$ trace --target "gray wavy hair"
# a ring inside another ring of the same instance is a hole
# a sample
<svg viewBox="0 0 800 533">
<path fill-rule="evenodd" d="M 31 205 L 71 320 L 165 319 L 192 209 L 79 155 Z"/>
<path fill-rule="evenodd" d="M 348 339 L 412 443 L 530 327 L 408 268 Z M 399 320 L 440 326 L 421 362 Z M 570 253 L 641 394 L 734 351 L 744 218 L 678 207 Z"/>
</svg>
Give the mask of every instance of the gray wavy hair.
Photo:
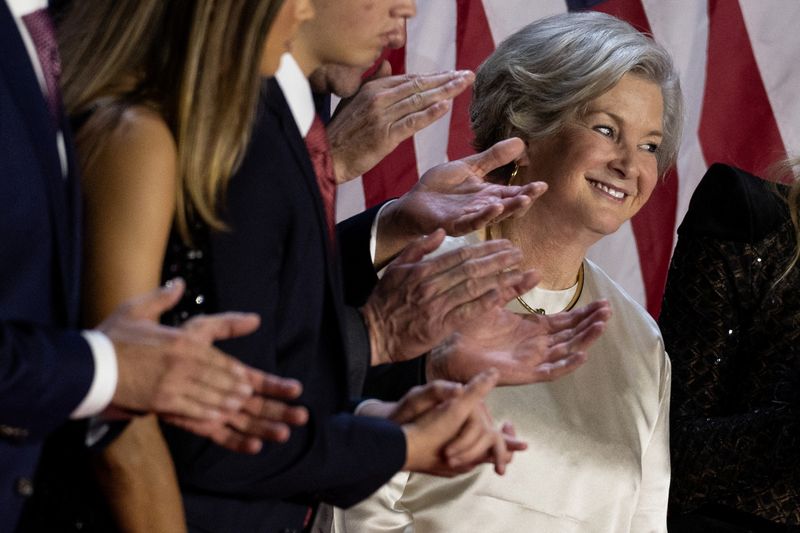
<svg viewBox="0 0 800 533">
<path fill-rule="evenodd" d="M 577 12 L 560 14 L 535 21 L 504 40 L 477 71 L 470 114 L 476 149 L 483 151 L 499 141 L 514 136 L 534 140 L 555 134 L 570 120 L 582 114 L 590 102 L 612 88 L 626 73 L 633 73 L 658 85 L 661 89 L 663 100 L 663 138 L 657 153 L 658 173 L 662 176 L 676 159 L 683 122 L 680 82 L 668 52 L 651 38 L 639 32 L 626 22 L 600 12 Z"/>
</svg>

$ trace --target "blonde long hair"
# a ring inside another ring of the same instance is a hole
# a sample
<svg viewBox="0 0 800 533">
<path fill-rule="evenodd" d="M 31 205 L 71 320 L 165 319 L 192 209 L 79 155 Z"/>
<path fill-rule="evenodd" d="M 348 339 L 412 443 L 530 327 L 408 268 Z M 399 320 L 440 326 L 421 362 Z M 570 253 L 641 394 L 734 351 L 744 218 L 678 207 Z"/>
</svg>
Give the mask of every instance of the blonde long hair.
<svg viewBox="0 0 800 533">
<path fill-rule="evenodd" d="M 90 164 L 109 128 L 117 126 L 124 110 L 135 103 L 153 107 L 162 115 L 171 130 L 177 145 L 176 222 L 184 240 L 191 241 L 189 223 L 196 215 L 216 230 L 225 227 L 217 211 L 228 181 L 244 154 L 250 137 L 257 109 L 260 87 L 259 69 L 265 38 L 284 0 L 97 0 L 71 2 L 58 24 L 63 66 L 62 81 L 65 106 L 71 117 L 79 117 L 98 109 L 99 116 L 79 132 L 78 141 L 87 141 L 81 162 Z"/>
</svg>

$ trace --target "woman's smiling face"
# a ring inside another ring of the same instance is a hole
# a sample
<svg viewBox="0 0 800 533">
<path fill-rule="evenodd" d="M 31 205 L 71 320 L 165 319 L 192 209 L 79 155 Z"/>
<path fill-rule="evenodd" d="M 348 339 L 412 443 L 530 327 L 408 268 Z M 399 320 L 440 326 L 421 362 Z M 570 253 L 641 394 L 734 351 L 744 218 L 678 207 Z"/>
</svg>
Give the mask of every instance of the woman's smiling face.
<svg viewBox="0 0 800 533">
<path fill-rule="evenodd" d="M 650 197 L 658 178 L 656 151 L 662 139 L 663 99 L 658 85 L 629 72 L 613 88 L 589 103 L 584 114 L 569 122 L 562 131 L 548 138 L 530 141 L 528 152 L 529 164 L 528 179 L 546 181 L 549 186 L 548 192 L 536 202 L 533 210 L 546 209 L 553 221 L 581 232 L 589 231 L 598 237 L 612 233 L 638 212 Z"/>
</svg>

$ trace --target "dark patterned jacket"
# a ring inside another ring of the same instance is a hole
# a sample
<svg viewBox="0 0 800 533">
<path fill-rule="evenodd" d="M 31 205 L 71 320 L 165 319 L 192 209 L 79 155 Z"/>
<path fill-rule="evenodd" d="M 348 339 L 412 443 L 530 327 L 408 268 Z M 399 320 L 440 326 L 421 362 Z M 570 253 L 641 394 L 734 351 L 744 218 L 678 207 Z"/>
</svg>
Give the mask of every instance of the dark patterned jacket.
<svg viewBox="0 0 800 533">
<path fill-rule="evenodd" d="M 795 267 L 781 282 L 775 284 L 795 251 L 795 237 L 781 188 L 735 168 L 716 164 L 709 169 L 694 194 L 687 214 L 678 231 L 679 240 L 674 254 L 659 322 L 673 365 L 671 433 L 672 467 L 671 514 L 676 514 L 711 505 L 751 514 L 777 523 L 800 525 L 800 308 L 800 268 Z"/>
</svg>

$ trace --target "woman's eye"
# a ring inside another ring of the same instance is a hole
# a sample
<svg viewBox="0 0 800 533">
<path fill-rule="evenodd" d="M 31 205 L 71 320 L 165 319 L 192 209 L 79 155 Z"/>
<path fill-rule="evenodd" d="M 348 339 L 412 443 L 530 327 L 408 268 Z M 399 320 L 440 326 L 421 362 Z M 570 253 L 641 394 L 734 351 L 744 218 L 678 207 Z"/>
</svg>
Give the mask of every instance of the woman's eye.
<svg viewBox="0 0 800 533">
<path fill-rule="evenodd" d="M 614 129 L 612 128 L 613 127 L 600 125 L 601 126 L 595 126 L 594 129 L 603 135 L 609 137 L 614 137 L 615 133 Z"/>
<path fill-rule="evenodd" d="M 646 150 L 651 153 L 658 153 L 658 151 L 659 145 L 658 145 L 654 143 L 648 143 L 641 146 Z"/>
</svg>

